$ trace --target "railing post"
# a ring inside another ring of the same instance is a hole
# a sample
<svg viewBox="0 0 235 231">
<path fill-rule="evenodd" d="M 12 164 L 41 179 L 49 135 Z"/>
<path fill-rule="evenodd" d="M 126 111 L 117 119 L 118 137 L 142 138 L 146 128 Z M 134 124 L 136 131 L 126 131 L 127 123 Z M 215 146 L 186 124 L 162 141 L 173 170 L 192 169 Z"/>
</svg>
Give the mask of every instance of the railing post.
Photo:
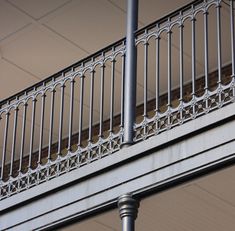
<svg viewBox="0 0 235 231">
<path fill-rule="evenodd" d="M 124 145 L 129 145 L 133 143 L 133 136 L 134 134 L 133 127 L 135 120 L 136 95 L 136 84 L 137 50 L 135 44 L 135 37 L 134 33 L 137 29 L 138 25 L 138 0 L 127 0 L 127 24 L 126 47 L 126 52 L 125 75 L 124 106 Z"/>
<path fill-rule="evenodd" d="M 135 229 L 135 220 L 137 217 L 138 210 L 139 206 L 139 202 L 133 198 L 131 194 L 125 194 L 118 198 L 118 205 L 121 221 L 122 219 L 122 231 L 134 231 Z"/>
</svg>

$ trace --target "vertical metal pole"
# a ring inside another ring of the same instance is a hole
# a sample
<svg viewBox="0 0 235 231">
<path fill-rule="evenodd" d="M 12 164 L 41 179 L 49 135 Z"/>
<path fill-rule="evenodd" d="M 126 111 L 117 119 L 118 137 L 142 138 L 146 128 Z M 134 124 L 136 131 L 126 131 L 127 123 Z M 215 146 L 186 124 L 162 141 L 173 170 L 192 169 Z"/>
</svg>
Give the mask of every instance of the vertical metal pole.
<svg viewBox="0 0 235 231">
<path fill-rule="evenodd" d="M 104 76 L 105 68 L 105 64 L 103 63 L 101 67 L 101 72 L 100 93 L 100 122 L 99 133 L 99 137 L 102 138 L 103 136 L 103 119 L 104 103 Z"/>
<path fill-rule="evenodd" d="M 70 107 L 69 124 L 69 129 L 68 146 L 68 151 L 71 151 L 72 147 L 72 143 L 73 127 L 73 122 L 74 106 L 74 85 L 75 81 L 73 78 L 70 83 Z"/>
<path fill-rule="evenodd" d="M 209 79 L 208 81 L 209 75 L 208 77 L 209 69 L 208 52 L 208 12 L 207 9 L 204 13 L 204 53 L 205 69 L 204 67 L 205 73 L 205 87 L 204 87 L 206 95 L 208 92 L 208 83 Z M 208 108 L 208 99 L 205 100 L 205 106 L 207 110 Z"/>
<path fill-rule="evenodd" d="M 43 141 L 44 135 L 43 137 L 44 126 L 45 110 L 45 101 L 46 93 L 44 92 L 41 97 L 42 97 L 41 100 L 41 111 L 40 126 L 40 130 L 39 145 L 38 163 L 40 166 L 41 162 L 42 151 L 43 145 Z"/>
<path fill-rule="evenodd" d="M 139 202 L 133 198 L 131 194 L 126 194 L 118 198 L 118 205 L 120 216 L 122 220 L 122 231 L 134 231 L 135 229 L 135 220 L 137 217 Z"/>
<path fill-rule="evenodd" d="M 32 118 L 31 123 L 30 139 L 30 147 L 29 156 L 28 169 L 31 169 L 32 165 L 32 158 L 33 152 L 34 140 L 35 124 L 35 117 L 36 105 L 37 99 L 35 98 L 37 97 L 33 98 L 32 103 L 32 111 L 31 120 Z"/>
<path fill-rule="evenodd" d="M 127 54 L 123 53 L 122 58 L 122 70 L 121 85 L 121 113 L 120 124 L 121 130 L 123 130 L 124 124 L 124 91 L 125 83 L 124 85 L 125 81 L 125 65 L 126 55 Z"/>
<path fill-rule="evenodd" d="M 27 101 L 25 102 L 23 108 L 24 106 L 23 112 L 22 127 L 21 141 L 20 156 L 19 170 L 19 174 L 22 170 L 22 164 L 24 152 L 25 138 L 26 123 L 27 111 L 27 105 L 28 107 Z"/>
<path fill-rule="evenodd" d="M 196 92 L 195 93 L 196 77 L 196 52 L 195 35 L 195 22 L 196 20 L 194 15 L 191 22 L 192 22 L 192 91 L 191 96 L 192 94 L 192 100 L 196 99 L 195 98 Z M 192 113 L 194 117 L 195 113 L 195 107 L 194 103 L 192 107 L 193 111 Z M 193 5 L 193 9 L 194 11 L 194 7 Z"/>
<path fill-rule="evenodd" d="M 169 110 L 171 106 L 171 100 L 172 96 L 171 96 L 172 80 L 172 56 L 171 58 L 172 52 L 172 46 L 171 42 L 172 38 L 172 32 L 169 27 L 169 31 L 167 32 L 168 50 L 168 55 L 167 53 L 168 59 L 168 101 L 167 105 Z M 170 23 L 170 18 L 169 21 Z"/>
<path fill-rule="evenodd" d="M 115 64 L 116 60 L 114 58 L 112 61 L 111 80 L 111 91 L 110 106 L 110 130 L 109 128 L 110 135 L 113 131 L 113 123 L 114 107 L 114 91 L 115 75 Z"/>
<path fill-rule="evenodd" d="M 147 117 L 147 107 L 148 91 L 148 44 L 149 46 L 148 41 L 145 41 L 144 46 L 144 114 L 143 112 L 144 121 Z M 147 30 L 146 33 L 147 35 Z"/>
<path fill-rule="evenodd" d="M 136 70 L 137 56 L 137 52 L 135 44 L 135 37 L 134 33 L 137 29 L 138 25 L 138 0 L 127 0 L 127 29 L 126 44 L 126 48 L 125 83 L 125 90 L 124 95 L 125 99 L 124 106 L 124 144 L 129 145 L 133 143 L 133 136 L 134 134 L 133 127 L 135 120 L 136 95 Z"/>
<path fill-rule="evenodd" d="M 49 137 L 48 153 L 48 157 L 47 157 L 50 162 L 51 158 L 51 151 L 53 139 L 53 133 L 54 117 L 54 108 L 55 94 L 56 90 L 54 89 L 52 89 L 51 92 L 51 103 L 50 108 L 51 106 L 50 111 L 50 122 Z"/>
<path fill-rule="evenodd" d="M 184 44 L 183 46 L 184 42 L 184 28 L 183 21 L 182 23 L 179 27 L 180 31 L 180 96 L 179 101 L 181 102 L 183 101 L 184 87 L 183 89 L 184 81 Z"/>
<path fill-rule="evenodd" d="M 159 35 L 156 39 L 156 106 L 155 110 L 157 114 L 159 111 L 159 93 L 160 77 L 160 37 Z"/>
<path fill-rule="evenodd" d="M 8 139 L 8 135 L 9 119 L 10 113 L 8 110 L 6 113 L 5 125 L 4 134 L 3 148 L 2 161 L 1 171 L 1 175 L 0 179 L 3 179 L 4 177 L 4 171 L 6 156 L 7 147 Z"/>
<path fill-rule="evenodd" d="M 204 12 L 204 51 L 205 67 L 205 89 L 207 92 L 208 88 L 208 74 L 209 70 L 208 53 L 208 12 L 206 12 L 208 11 Z"/>
<path fill-rule="evenodd" d="M 12 177 L 13 172 L 13 168 L 15 156 L 16 140 L 17 127 L 18 117 L 18 113 L 19 109 L 18 106 L 16 106 L 14 116 L 13 134 L 12 140 L 13 138 L 12 145 L 11 158 L 10 167 L 10 171 L 9 176 Z"/>
<path fill-rule="evenodd" d="M 232 55 L 231 53 L 232 59 L 232 74 L 231 76 L 234 80 L 235 76 L 235 51 L 234 53 L 235 45 L 235 38 L 234 21 L 234 1 L 230 1 L 230 19 L 231 35 L 231 49 Z"/>
<path fill-rule="evenodd" d="M 195 95 L 195 89 L 196 73 L 196 55 L 195 51 L 196 53 L 195 46 L 195 23 L 196 19 L 194 18 L 192 18 L 192 96 L 194 99 Z"/>
<path fill-rule="evenodd" d="M 89 130 L 88 141 L 89 143 L 92 142 L 92 136 L 93 128 L 92 130 L 93 122 L 93 115 L 94 93 L 94 76 L 95 70 L 91 70 L 91 75 L 90 79 L 91 77 L 90 84 L 90 96 L 89 113 Z M 92 61 L 93 63 L 93 60 Z"/>
<path fill-rule="evenodd" d="M 217 6 L 217 50 L 218 66 L 218 83 L 221 84 L 222 73 L 221 69 L 222 71 L 222 60 L 221 43 L 221 6 L 219 3 Z"/>
<path fill-rule="evenodd" d="M 180 95 L 179 102 L 181 106 L 179 107 L 183 107 L 184 93 L 184 25 L 182 20 L 181 23 L 179 27 L 180 38 L 180 58 L 179 56 L 180 62 Z M 183 110 L 180 110 L 180 120 L 183 120 Z M 180 14 L 182 15 L 182 11 Z"/>
<path fill-rule="evenodd" d="M 83 74 L 80 78 L 80 100 L 79 104 L 80 102 L 79 109 L 79 127 L 78 142 L 78 146 L 81 146 L 82 131 L 83 119 L 83 105 L 84 93 L 83 95 L 84 89 L 84 80 L 85 76 Z"/>
<path fill-rule="evenodd" d="M 148 92 L 148 44 L 149 46 L 147 39 L 146 40 L 144 44 L 144 106 L 143 121 L 146 121 L 147 117 L 147 108 Z M 144 128 L 144 135 L 147 135 L 147 129 L 145 125 Z M 145 32 L 147 35 L 147 30 Z"/>
<path fill-rule="evenodd" d="M 60 106 L 60 114 L 59 129 L 58 147 L 58 150 L 57 155 L 60 156 L 61 154 L 62 147 L 63 131 L 63 126 L 64 110 L 64 94 L 65 86 L 63 83 L 61 86 L 61 91 Z"/>
</svg>

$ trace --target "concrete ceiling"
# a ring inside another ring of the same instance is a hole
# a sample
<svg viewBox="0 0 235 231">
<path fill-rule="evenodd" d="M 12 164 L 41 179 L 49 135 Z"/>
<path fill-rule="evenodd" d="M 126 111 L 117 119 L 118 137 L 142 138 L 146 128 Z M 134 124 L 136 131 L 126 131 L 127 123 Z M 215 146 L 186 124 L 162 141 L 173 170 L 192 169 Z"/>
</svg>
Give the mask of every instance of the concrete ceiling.
<svg viewBox="0 0 235 231">
<path fill-rule="evenodd" d="M 120 0 L 48 0 L 0 0 L 0 100 L 10 96 L 27 87 L 53 74 L 84 57 L 119 39 L 125 35 L 126 7 L 126 0 Z M 166 5 L 164 0 L 140 0 L 139 7 L 139 26 L 141 27 L 160 17 L 170 11 L 188 2 L 188 0 L 182 0 L 172 1 Z"/>
<path fill-rule="evenodd" d="M 235 203 L 234 195 L 235 191 L 235 166 L 227 168 L 197 179 L 185 184 L 173 188 L 151 196 L 141 200 L 138 217 L 136 223 L 136 231 L 141 231 L 145 230 L 152 231 L 199 231 L 220 231 L 224 230 L 229 231 L 234 231 Z M 64 228 L 58 229 L 58 231 L 73 231 L 77 230 L 82 231 L 117 231 L 121 230 L 121 224 L 119 217 L 118 210 L 115 209 L 76 223 Z"/>
</svg>

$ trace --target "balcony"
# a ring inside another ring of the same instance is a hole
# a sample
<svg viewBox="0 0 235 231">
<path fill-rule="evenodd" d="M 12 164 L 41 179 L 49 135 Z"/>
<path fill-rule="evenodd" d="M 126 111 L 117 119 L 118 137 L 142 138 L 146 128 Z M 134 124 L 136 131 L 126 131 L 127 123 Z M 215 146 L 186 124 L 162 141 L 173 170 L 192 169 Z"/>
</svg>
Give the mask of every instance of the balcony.
<svg viewBox="0 0 235 231">
<path fill-rule="evenodd" d="M 169 135 L 171 130 L 177 132 L 177 127 L 183 127 L 184 136 L 190 136 L 191 130 L 196 132 L 204 127 L 202 117 L 213 118 L 205 126 L 210 126 L 217 117 L 214 113 L 225 112 L 229 113 L 220 117 L 221 121 L 233 116 L 231 110 L 225 109 L 234 103 L 235 95 L 235 57 L 234 48 L 235 42 L 233 1 L 229 2 L 217 0 L 196 0 L 184 6 L 140 29 L 135 32 L 135 44 L 137 52 L 136 60 L 137 64 L 136 84 L 130 87 L 136 90 L 136 96 L 134 102 L 134 123 L 131 129 L 133 143 L 131 147 L 126 147 L 125 135 L 126 131 L 125 105 L 128 97 L 125 93 L 126 81 L 126 38 L 122 39 L 73 64 L 59 72 L 31 86 L 0 102 L 0 145 L 2 152 L 0 158 L 1 163 L 0 174 L 0 200 L 3 201 L 44 184 L 56 179 L 61 179 L 70 173 L 89 165 L 93 168 L 95 162 L 108 166 L 104 159 L 123 154 L 129 148 L 135 153 L 135 147 L 147 146 L 151 148 L 164 146 L 167 142 L 159 138 L 159 142 L 152 143 L 153 137 L 157 138 L 163 134 Z M 195 121 L 193 127 L 190 122 Z"/>
<path fill-rule="evenodd" d="M 50 77 L 6 99 L 1 102 L 1 144 L 2 150 L 1 163 L 1 199 L 42 183 L 67 172 L 105 157 L 119 150 L 123 142 L 124 116 L 125 52 L 125 38 L 78 62 Z M 133 142 L 139 142 L 180 125 L 224 106 L 234 101 L 234 30 L 228 5 L 219 1 L 197 1 L 174 12 L 136 32 L 137 60 L 137 86 L 132 86 L 137 88 L 136 113 Z M 232 39 L 229 44 L 228 38 Z"/>
</svg>

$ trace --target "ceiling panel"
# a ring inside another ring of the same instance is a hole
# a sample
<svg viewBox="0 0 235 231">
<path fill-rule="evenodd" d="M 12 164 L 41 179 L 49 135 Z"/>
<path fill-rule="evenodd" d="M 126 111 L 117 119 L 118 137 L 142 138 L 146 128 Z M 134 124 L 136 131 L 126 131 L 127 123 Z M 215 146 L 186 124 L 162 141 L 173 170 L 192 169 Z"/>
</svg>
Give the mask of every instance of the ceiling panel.
<svg viewBox="0 0 235 231">
<path fill-rule="evenodd" d="M 104 0 L 94 1 L 96 0 L 78 1 L 74 1 L 70 4 L 59 14 L 52 19 L 47 22 L 46 25 L 53 29 L 53 30 L 67 38 L 88 52 L 94 52 L 121 38 L 124 34 L 125 30 L 125 14 L 116 7 Z"/>
<path fill-rule="evenodd" d="M 203 179 L 196 184 L 200 187 L 200 188 L 206 192 L 211 192 L 213 196 L 218 198 L 222 200 L 226 203 L 231 205 L 235 207 L 235 196 L 234 198 L 235 192 L 235 182 L 234 169 L 232 168 L 228 168 L 222 173 L 224 174 L 218 174 L 217 178 L 213 177 L 213 175 L 212 175 L 205 179 Z"/>
<path fill-rule="evenodd" d="M 21 10 L 25 12 L 29 15 L 36 19 L 38 19 L 64 6 L 65 4 L 70 2 L 72 0 L 39 0 L 41 1 L 35 0 L 9 0 L 9 1 Z"/>
<path fill-rule="evenodd" d="M 146 25 L 165 15 L 181 6 L 190 2 L 189 0 L 183 0 L 171 1 L 170 4 L 166 4 L 164 0 L 147 0 L 149 1 L 143 0 L 139 0 L 139 27 Z M 122 11 L 126 12 L 127 8 L 126 0 L 117 0 L 119 1 L 111 0 L 106 0 L 108 1 L 117 7 Z"/>
<path fill-rule="evenodd" d="M 52 34 L 48 33 L 41 28 L 34 26 L 30 26 L 25 33 L 20 35 L 14 42 L 9 43 L 2 48 L 2 52 L 5 57 L 17 65 L 39 77 L 43 79 L 44 78 L 57 72 L 61 69 L 66 67 L 78 60 L 85 55 L 83 51 L 75 47 L 66 41 L 62 40 L 56 36 Z"/>
<path fill-rule="evenodd" d="M 71 227 L 66 228 L 66 231 L 72 231 L 76 230 L 83 231 L 93 231 L 91 230 L 100 231 L 117 231 L 121 230 L 121 226 L 119 222 L 118 223 L 118 215 L 115 210 L 111 212 L 102 214 L 102 216 L 97 216 L 97 219 L 86 223 L 82 223 L 69 226 Z M 117 219 L 114 220 L 113 218 L 115 215 Z M 60 231 L 65 230 L 63 229 L 59 229 Z M 105 218 L 106 222 L 104 223 L 103 224 Z M 116 223 L 113 222 L 117 221 Z"/>
<path fill-rule="evenodd" d="M 160 18 L 165 15 L 190 2 L 190 0 L 183 0 L 171 1 L 170 4 L 166 4 L 166 1 L 164 0 L 149 0 L 147 1 L 143 0 L 139 0 L 139 20 L 145 24 L 145 25 L 150 23 L 155 20 Z"/>
<path fill-rule="evenodd" d="M 186 191 L 182 187 L 176 190 L 172 190 L 166 191 L 142 201 L 142 206 L 140 207 L 139 218 L 136 225 L 138 230 L 142 230 L 146 226 L 148 230 L 154 231 L 157 226 L 159 231 L 168 231 L 172 230 L 179 231 L 186 230 L 195 231 L 199 230 L 203 231 L 226 230 L 233 230 L 233 220 L 234 208 L 225 208 L 229 211 L 227 211 L 230 215 L 224 213 L 224 206 L 223 202 L 216 200 L 208 194 L 204 199 L 201 195 L 202 191 L 194 186 L 188 186 L 191 188 Z M 191 191 L 194 193 L 192 195 Z"/>
<path fill-rule="evenodd" d="M 29 20 L 20 12 L 14 8 L 10 5 L 5 2 L 6 1 L 1 0 L 0 3 L 0 41 L 5 39 L 9 36 L 15 33 L 16 33 L 22 28 L 29 24 Z"/>
<path fill-rule="evenodd" d="M 11 64 L 6 60 L 3 58 L 1 59 L 0 60 L 0 74 L 1 84 L 0 99 L 3 99 L 8 97 L 16 92 L 20 91 L 37 82 L 39 80 L 28 73 L 25 72 L 19 68 Z"/>
</svg>

